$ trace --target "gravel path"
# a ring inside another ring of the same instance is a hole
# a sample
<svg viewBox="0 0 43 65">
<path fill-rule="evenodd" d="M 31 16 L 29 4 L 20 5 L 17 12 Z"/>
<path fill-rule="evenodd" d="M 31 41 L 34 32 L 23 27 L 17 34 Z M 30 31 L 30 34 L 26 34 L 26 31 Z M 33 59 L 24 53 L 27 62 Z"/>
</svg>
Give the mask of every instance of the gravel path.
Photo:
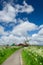
<svg viewBox="0 0 43 65">
<path fill-rule="evenodd" d="M 21 49 L 17 51 L 8 58 L 2 65 L 21 65 L 21 53 L 22 49 Z"/>
</svg>

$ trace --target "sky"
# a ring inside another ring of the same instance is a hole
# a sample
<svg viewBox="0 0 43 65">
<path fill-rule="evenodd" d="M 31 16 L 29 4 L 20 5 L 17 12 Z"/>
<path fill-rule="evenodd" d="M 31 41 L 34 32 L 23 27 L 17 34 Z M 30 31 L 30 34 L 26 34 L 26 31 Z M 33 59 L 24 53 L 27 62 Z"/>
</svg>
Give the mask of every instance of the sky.
<svg viewBox="0 0 43 65">
<path fill-rule="evenodd" d="M 29 40 L 29 44 L 30 44 L 34 45 L 32 44 L 37 45 L 43 45 L 43 0 L 0 0 L 0 45 L 9 44 L 16 43 L 14 44 L 24 43 L 24 41 L 28 39 Z"/>
</svg>

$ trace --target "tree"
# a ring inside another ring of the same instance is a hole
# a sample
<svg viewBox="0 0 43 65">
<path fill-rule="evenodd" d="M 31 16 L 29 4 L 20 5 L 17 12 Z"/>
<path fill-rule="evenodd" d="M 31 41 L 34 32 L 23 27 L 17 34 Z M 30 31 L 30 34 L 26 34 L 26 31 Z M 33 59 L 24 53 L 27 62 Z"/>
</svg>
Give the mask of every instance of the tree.
<svg viewBox="0 0 43 65">
<path fill-rule="evenodd" d="M 15 43 L 14 43 L 10 46 L 15 46 Z"/>
</svg>

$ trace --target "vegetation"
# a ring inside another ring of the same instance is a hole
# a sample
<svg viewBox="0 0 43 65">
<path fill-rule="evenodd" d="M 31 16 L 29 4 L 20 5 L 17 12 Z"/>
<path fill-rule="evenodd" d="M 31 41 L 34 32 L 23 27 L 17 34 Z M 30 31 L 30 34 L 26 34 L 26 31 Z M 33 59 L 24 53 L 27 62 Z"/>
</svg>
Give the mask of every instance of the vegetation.
<svg viewBox="0 0 43 65">
<path fill-rule="evenodd" d="M 14 43 L 10 46 L 16 46 Z"/>
<path fill-rule="evenodd" d="M 23 64 L 24 65 L 43 65 L 43 46 L 28 46 L 30 47 L 25 47 L 22 52 Z"/>
<path fill-rule="evenodd" d="M 11 54 L 20 48 L 21 47 L 17 47 L 11 46 L 12 47 L 6 46 L 8 47 L 0 47 L 0 65 L 8 58 Z"/>
</svg>

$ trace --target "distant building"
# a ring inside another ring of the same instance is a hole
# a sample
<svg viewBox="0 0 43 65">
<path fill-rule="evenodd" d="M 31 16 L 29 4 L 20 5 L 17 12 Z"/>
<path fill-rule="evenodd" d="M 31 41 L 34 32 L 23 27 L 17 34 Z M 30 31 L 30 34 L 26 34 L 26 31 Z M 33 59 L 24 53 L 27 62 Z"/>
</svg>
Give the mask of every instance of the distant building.
<svg viewBox="0 0 43 65">
<path fill-rule="evenodd" d="M 17 45 L 20 46 L 24 46 L 22 47 L 26 46 L 24 47 L 30 46 L 28 44 L 24 44 L 21 43 Z"/>
</svg>

